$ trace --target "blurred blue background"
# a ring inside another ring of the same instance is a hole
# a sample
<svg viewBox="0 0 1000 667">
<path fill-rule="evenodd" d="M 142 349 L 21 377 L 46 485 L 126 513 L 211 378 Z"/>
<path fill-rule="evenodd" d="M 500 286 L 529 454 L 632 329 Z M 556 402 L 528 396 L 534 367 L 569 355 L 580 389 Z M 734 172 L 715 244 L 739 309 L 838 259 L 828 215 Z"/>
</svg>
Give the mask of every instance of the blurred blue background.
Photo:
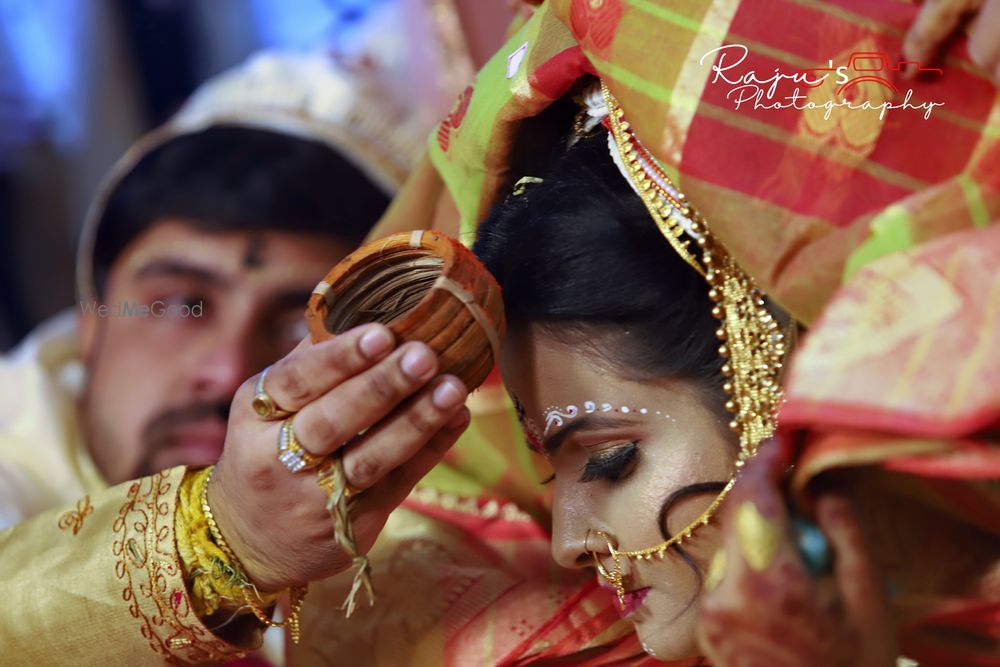
<svg viewBox="0 0 1000 667">
<path fill-rule="evenodd" d="M 341 49 L 380 6 L 397 0 L 0 0 L 0 305 L 0 350 L 8 349 L 41 320 L 74 302 L 73 268 L 76 238 L 87 207 L 106 171 L 136 138 L 167 119 L 203 80 L 241 62 L 256 50 L 274 47 L 308 50 L 323 48 Z M 513 5 L 510 0 L 422 0 L 432 12 L 444 1 L 459 12 L 469 51 L 479 63 L 499 45 Z"/>
</svg>

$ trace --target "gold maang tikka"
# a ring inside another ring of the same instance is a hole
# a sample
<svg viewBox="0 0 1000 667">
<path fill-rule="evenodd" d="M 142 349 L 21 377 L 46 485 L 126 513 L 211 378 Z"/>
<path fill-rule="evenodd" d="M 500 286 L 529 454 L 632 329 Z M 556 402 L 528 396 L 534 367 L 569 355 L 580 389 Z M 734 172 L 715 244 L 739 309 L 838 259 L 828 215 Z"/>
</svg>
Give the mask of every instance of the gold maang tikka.
<svg viewBox="0 0 1000 667">
<path fill-rule="evenodd" d="M 602 81 L 601 90 L 608 112 L 609 144 L 616 164 L 639 195 L 657 226 L 680 257 L 706 279 L 709 299 L 713 302 L 712 313 L 721 323 L 715 334 L 720 341 L 719 354 L 726 360 L 721 370 L 726 379 L 723 389 L 727 396 L 726 409 L 733 415 L 728 427 L 739 436 L 740 451 L 735 464 L 736 472 L 703 513 L 669 540 L 649 548 L 637 550 L 619 550 L 609 534 L 597 532 L 606 542 L 613 566 L 610 572 L 593 552 L 598 571 L 615 589 L 620 603 L 624 604 L 625 589 L 622 561 L 662 559 L 669 548 L 687 541 L 698 528 L 709 523 L 735 483 L 738 472 L 756 452 L 759 444 L 775 432 L 777 411 L 782 399 L 780 379 L 787 352 L 785 337 L 776 319 L 766 308 L 765 296 L 711 233 L 705 221 L 634 134 L 618 102 Z"/>
</svg>

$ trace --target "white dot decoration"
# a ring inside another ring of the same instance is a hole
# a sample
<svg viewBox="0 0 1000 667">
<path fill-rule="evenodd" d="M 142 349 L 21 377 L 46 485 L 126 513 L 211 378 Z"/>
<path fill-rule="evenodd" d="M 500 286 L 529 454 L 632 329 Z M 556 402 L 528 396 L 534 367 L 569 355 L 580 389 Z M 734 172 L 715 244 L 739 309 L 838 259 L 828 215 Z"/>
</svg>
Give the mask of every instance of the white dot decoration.
<svg viewBox="0 0 1000 667">
<path fill-rule="evenodd" d="M 562 427 L 567 420 L 573 419 L 581 414 L 591 414 L 596 412 L 629 414 L 636 413 L 647 415 L 652 412 L 646 408 L 636 408 L 625 405 L 618 405 L 608 402 L 598 403 L 589 400 L 582 403 L 582 411 L 574 405 L 563 407 L 551 405 L 544 411 L 543 416 L 545 423 L 545 428 L 542 435 L 546 435 L 554 428 Z M 656 411 L 655 415 L 663 415 L 662 411 Z"/>
</svg>

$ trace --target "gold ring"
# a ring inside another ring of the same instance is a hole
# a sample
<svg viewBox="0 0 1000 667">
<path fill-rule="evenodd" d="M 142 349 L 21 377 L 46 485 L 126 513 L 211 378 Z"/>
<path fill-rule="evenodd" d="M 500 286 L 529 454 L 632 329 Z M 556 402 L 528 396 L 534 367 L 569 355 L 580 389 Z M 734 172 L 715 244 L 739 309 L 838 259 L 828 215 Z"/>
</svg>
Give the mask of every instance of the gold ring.
<svg viewBox="0 0 1000 667">
<path fill-rule="evenodd" d="M 289 417 L 282 424 L 279 437 L 278 454 L 278 460 L 289 470 L 294 473 L 319 466 L 325 461 L 327 457 L 316 456 L 307 451 L 297 440 L 294 433 L 293 417 Z"/>
<path fill-rule="evenodd" d="M 267 366 L 258 377 L 255 387 L 255 392 L 252 401 L 252 407 L 256 414 L 263 419 L 268 420 L 274 420 L 286 418 L 293 413 L 279 407 L 265 389 L 264 384 L 266 376 L 271 367 Z"/>
</svg>

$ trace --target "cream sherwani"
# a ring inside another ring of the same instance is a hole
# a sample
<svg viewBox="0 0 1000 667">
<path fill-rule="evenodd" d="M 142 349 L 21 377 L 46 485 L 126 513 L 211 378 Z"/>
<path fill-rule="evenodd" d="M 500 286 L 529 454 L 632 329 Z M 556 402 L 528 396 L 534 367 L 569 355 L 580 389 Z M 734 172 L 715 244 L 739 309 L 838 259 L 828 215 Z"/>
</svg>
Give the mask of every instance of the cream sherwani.
<svg viewBox="0 0 1000 667">
<path fill-rule="evenodd" d="M 181 467 L 109 488 L 102 480 L 84 445 L 75 407 L 83 375 L 76 347 L 72 312 L 47 322 L 0 364 L 0 528 L 0 590 L 5 598 L 0 608 L 0 640 L 5 664 L 56 665 L 112 665 L 218 661 L 241 656 L 245 650 L 222 641 L 202 624 L 192 609 L 176 552 L 174 526 L 177 489 L 185 470 Z"/>
<path fill-rule="evenodd" d="M 82 382 L 83 372 L 76 343 L 75 319 L 71 311 L 45 322 L 12 353 L 0 361 L 0 528 L 7 528 L 47 509 L 73 503 L 88 494 L 95 494 L 107 489 L 83 442 L 78 422 L 76 403 Z"/>
</svg>

